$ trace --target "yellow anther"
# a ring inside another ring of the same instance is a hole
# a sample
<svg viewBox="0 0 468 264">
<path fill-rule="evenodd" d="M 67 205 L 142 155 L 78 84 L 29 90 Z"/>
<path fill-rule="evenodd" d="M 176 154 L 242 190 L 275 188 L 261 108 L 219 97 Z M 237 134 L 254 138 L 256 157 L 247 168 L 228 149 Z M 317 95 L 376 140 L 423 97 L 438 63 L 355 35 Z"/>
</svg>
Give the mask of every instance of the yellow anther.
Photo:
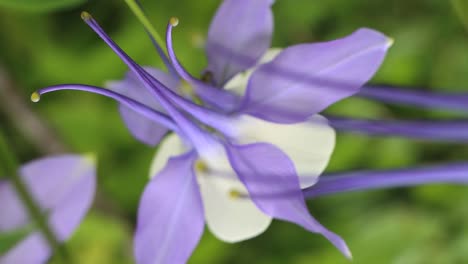
<svg viewBox="0 0 468 264">
<path fill-rule="evenodd" d="M 197 160 L 195 164 L 195 170 L 199 172 L 206 172 L 208 171 L 208 167 L 205 162 L 204 162 L 201 160 Z"/>
<path fill-rule="evenodd" d="M 229 197 L 232 199 L 238 199 L 242 197 L 243 196 L 241 192 L 237 190 L 233 189 L 232 188 L 229 192 Z"/>
<path fill-rule="evenodd" d="M 81 13 L 81 18 L 86 21 L 87 20 L 93 19 L 92 18 L 91 14 L 87 13 L 89 12 L 84 11 L 82 12 Z"/>
<path fill-rule="evenodd" d="M 182 94 L 192 97 L 194 94 L 194 90 L 192 86 L 187 82 L 186 81 L 182 81 L 179 87 Z"/>
<path fill-rule="evenodd" d="M 30 98 L 32 102 L 36 103 L 40 101 L 40 94 L 36 92 L 32 93 Z"/>
<path fill-rule="evenodd" d="M 179 23 L 179 19 L 176 17 L 171 17 L 169 21 L 170 24 L 174 27 L 176 27 Z"/>
</svg>

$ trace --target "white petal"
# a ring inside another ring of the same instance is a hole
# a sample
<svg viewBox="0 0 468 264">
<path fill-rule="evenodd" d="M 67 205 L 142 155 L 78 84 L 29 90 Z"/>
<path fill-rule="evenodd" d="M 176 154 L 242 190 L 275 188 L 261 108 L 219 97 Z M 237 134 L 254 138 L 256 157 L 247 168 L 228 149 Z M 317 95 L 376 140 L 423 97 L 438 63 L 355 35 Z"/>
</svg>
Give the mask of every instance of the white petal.
<svg viewBox="0 0 468 264">
<path fill-rule="evenodd" d="M 234 191 L 247 194 L 247 190 L 237 178 L 230 178 L 225 175 L 202 174 L 198 173 L 198 181 L 200 185 L 205 211 L 205 217 L 208 227 L 213 234 L 219 239 L 226 242 L 233 243 L 252 238 L 264 232 L 268 227 L 271 222 L 271 217 L 266 215 L 256 207 L 256 205 L 248 198 L 233 197 L 229 194 Z"/>
<path fill-rule="evenodd" d="M 181 155 L 185 150 L 184 145 L 182 141 L 179 136 L 173 133 L 163 139 L 158 148 L 152 162 L 150 166 L 150 172 L 149 177 L 151 178 L 164 168 L 166 164 L 170 157 Z"/>
<path fill-rule="evenodd" d="M 199 184 L 205 211 L 205 216 L 208 227 L 215 236 L 224 241 L 233 243 L 254 237 L 264 232 L 271 222 L 271 218 L 258 209 L 254 203 L 248 198 L 233 198 L 230 194 L 232 190 L 247 194 L 247 190 L 239 180 L 232 169 L 230 164 L 223 149 L 221 153 L 217 153 L 209 157 L 205 157 L 203 162 L 208 166 L 210 170 L 223 171 L 222 175 L 212 174 L 206 174 L 196 169 L 197 179 Z M 169 134 L 162 142 L 151 165 L 151 170 L 150 177 L 152 177 L 164 167 L 168 159 L 173 156 L 178 155 L 186 151 L 182 140 L 175 134 Z"/>
<path fill-rule="evenodd" d="M 238 95 L 244 95 L 247 85 L 249 79 L 252 74 L 256 69 L 256 68 L 262 64 L 267 63 L 273 60 L 282 50 L 281 48 L 272 48 L 267 51 L 259 61 L 259 63 L 254 67 L 244 72 L 240 73 L 236 75 L 232 78 L 225 84 L 224 88 L 233 92 Z"/>
<path fill-rule="evenodd" d="M 335 132 L 333 128 L 329 126 L 327 120 L 323 117 L 319 115 L 315 115 L 307 122 L 295 124 L 278 124 L 251 117 L 246 117 L 239 123 L 241 127 L 239 139 L 242 144 L 257 142 L 266 142 L 275 145 L 287 154 L 294 163 L 298 174 L 300 176 L 301 188 L 309 187 L 316 183 L 320 174 L 324 171 L 329 161 L 335 145 Z"/>
</svg>

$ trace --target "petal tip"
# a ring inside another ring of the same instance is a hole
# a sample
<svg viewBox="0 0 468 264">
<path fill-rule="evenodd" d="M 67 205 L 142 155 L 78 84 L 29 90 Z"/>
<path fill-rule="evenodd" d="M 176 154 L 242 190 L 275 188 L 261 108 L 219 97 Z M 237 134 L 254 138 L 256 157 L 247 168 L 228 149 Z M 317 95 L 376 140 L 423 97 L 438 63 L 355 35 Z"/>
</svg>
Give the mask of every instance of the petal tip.
<svg viewBox="0 0 468 264">
<path fill-rule="evenodd" d="M 346 258 L 350 259 L 348 260 L 353 260 L 353 256 L 351 251 L 348 249 L 350 248 L 346 248 L 345 254 Z"/>
<path fill-rule="evenodd" d="M 85 161 L 90 164 L 93 165 L 95 165 L 97 162 L 97 155 L 94 153 L 90 153 L 92 152 L 88 153 L 87 153 L 83 155 Z"/>
<path fill-rule="evenodd" d="M 394 38 L 389 37 L 387 38 L 386 47 L 389 48 L 392 46 L 393 46 L 395 40 L 394 39 Z"/>
</svg>

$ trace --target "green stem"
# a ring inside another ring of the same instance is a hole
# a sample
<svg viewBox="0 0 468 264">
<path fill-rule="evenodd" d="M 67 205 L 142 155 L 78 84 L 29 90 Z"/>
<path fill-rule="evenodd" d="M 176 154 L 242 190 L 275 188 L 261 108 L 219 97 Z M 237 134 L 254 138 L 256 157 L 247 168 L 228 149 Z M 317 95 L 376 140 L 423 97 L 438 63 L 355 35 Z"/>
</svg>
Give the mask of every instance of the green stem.
<svg viewBox="0 0 468 264">
<path fill-rule="evenodd" d="M 2 161 L 2 171 L 0 173 L 7 175 L 16 190 L 19 197 L 26 209 L 31 219 L 33 219 L 41 232 L 53 251 L 54 252 L 59 254 L 64 260 L 68 259 L 68 256 L 55 235 L 53 231 L 49 226 L 45 217 L 40 208 L 32 196 L 26 185 L 17 173 L 18 163 L 8 145 L 4 134 L 0 130 L 0 157 Z"/>
<path fill-rule="evenodd" d="M 167 52 L 165 48 L 165 43 L 161 37 L 146 16 L 142 10 L 137 3 L 133 0 L 125 0 L 126 3 L 135 15 L 137 18 L 143 25 L 149 33 L 154 39 L 161 48 L 167 57 Z"/>
</svg>

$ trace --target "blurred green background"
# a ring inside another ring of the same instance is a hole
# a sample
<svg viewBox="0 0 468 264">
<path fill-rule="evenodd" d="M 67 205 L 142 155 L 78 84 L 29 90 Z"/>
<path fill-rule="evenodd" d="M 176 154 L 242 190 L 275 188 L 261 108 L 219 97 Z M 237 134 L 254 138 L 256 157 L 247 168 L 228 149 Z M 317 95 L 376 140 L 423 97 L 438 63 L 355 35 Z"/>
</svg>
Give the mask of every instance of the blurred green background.
<svg viewBox="0 0 468 264">
<path fill-rule="evenodd" d="M 80 92 L 61 92 L 45 96 L 38 105 L 29 101 L 30 94 L 38 88 L 61 83 L 83 83 L 103 86 L 104 81 L 121 78 L 127 69 L 112 52 L 80 19 L 80 11 L 87 10 L 94 16 L 117 43 L 141 64 L 160 67 L 161 63 L 143 29 L 123 1 L 106 0 L 73 1 L 71 6 L 51 2 L 50 7 L 45 4 L 17 4 L 28 1 L 2 0 L 0 5 L 0 124 L 22 163 L 45 154 L 65 151 L 97 153 L 99 165 L 99 192 L 93 209 L 68 244 L 78 263 L 132 263 L 132 236 L 139 197 L 147 180 L 149 165 L 155 150 L 134 140 L 121 121 L 115 103 L 105 98 Z M 468 15 L 466 1 L 416 0 L 332 0 L 324 1 L 302 0 L 277 0 L 274 6 L 275 26 L 273 46 L 284 47 L 298 43 L 328 40 L 346 35 L 360 27 L 375 28 L 394 38 L 395 42 L 383 66 L 371 83 L 387 84 L 442 91 L 468 91 L 468 27 L 468 23 L 461 18 Z M 309 201 L 311 212 L 325 225 L 345 238 L 354 254 L 354 263 L 431 263 L 468 263 L 468 188 L 461 186 L 430 186 L 414 188 L 346 194 Z M 217 240 L 207 230 L 190 263 L 349 263 L 345 258 L 322 237 L 309 233 L 294 225 L 276 221 L 263 235 L 243 243 L 227 244 Z M 340 133 L 328 171 L 377 168 L 394 168 L 466 160 L 468 148 L 460 144 L 431 143 L 395 138 L 374 138 Z M 143 4 L 157 29 L 162 33 L 170 16 L 178 16 L 181 23 L 174 34 L 176 50 L 183 64 L 193 73 L 200 73 L 207 63 L 202 46 L 212 16 L 220 0 L 142 0 Z M 328 112 L 371 118 L 450 118 L 458 114 L 392 106 L 351 98 L 332 107 Z"/>
</svg>

